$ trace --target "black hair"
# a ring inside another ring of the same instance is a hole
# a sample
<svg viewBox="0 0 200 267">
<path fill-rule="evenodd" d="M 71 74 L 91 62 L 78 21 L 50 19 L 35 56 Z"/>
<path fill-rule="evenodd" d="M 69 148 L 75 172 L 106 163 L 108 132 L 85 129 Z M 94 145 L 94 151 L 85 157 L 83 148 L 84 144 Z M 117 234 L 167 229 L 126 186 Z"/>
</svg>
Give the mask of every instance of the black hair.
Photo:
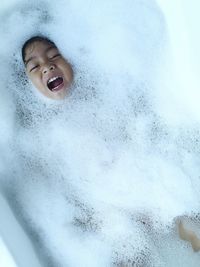
<svg viewBox="0 0 200 267">
<path fill-rule="evenodd" d="M 55 43 L 48 38 L 44 36 L 41 36 L 37 35 L 39 36 L 34 36 L 30 38 L 23 44 L 21 52 L 22 53 L 22 57 L 24 64 L 25 62 L 25 51 L 27 47 L 28 46 L 32 43 L 37 41 L 42 42 L 48 43 L 55 47 L 56 47 Z"/>
</svg>

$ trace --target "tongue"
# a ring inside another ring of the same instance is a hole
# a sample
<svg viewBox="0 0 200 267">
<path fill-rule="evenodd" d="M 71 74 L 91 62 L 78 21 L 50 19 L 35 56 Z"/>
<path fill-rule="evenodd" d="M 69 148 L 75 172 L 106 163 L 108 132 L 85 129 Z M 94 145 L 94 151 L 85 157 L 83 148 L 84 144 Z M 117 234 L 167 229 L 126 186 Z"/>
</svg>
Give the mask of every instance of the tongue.
<svg viewBox="0 0 200 267">
<path fill-rule="evenodd" d="M 51 90 L 53 90 L 58 86 L 63 83 L 63 78 L 60 77 L 58 78 L 57 79 L 53 81 L 48 84 L 48 88 Z"/>
</svg>

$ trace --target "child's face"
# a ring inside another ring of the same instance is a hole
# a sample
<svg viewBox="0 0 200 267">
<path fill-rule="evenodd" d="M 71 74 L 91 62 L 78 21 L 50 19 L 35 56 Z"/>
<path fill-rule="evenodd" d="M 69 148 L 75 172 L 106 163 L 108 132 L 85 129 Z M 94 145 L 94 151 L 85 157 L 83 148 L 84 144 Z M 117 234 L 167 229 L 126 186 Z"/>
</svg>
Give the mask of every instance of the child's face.
<svg viewBox="0 0 200 267">
<path fill-rule="evenodd" d="M 60 53 L 57 48 L 47 42 L 36 41 L 27 46 L 25 53 L 25 60 L 26 72 L 35 87 L 44 95 L 49 98 L 54 99 L 64 99 L 66 95 L 73 80 L 73 71 L 71 66 L 64 58 Z"/>
</svg>

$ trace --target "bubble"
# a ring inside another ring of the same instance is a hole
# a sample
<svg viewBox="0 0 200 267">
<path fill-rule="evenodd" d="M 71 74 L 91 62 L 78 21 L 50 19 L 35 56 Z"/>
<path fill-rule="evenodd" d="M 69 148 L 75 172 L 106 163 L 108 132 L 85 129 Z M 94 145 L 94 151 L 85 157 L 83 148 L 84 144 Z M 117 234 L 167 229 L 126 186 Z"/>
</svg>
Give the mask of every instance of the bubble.
<svg viewBox="0 0 200 267">
<path fill-rule="evenodd" d="M 191 253 L 186 244 L 179 240 L 175 227 L 176 218 L 183 215 L 197 214 L 199 206 L 199 121 L 190 115 L 191 121 L 187 117 L 188 112 L 180 99 L 178 108 L 184 112 L 180 116 L 174 112 L 174 104 L 178 100 L 170 96 L 170 90 L 176 90 L 176 80 L 171 69 L 173 64 L 170 39 L 171 29 L 167 23 L 168 17 L 155 1 L 133 0 L 100 1 L 60 0 L 55 3 L 47 1 L 13 1 L 9 4 L 4 4 L 4 9 L 0 14 L 2 24 L 0 31 L 2 38 L 0 53 L 2 61 L 0 68 L 0 80 L 2 96 L 0 108 L 1 119 L 0 121 L 1 145 L 0 162 L 1 184 L 22 225 L 30 237 L 41 261 L 44 266 L 85 266 L 90 267 L 121 266 L 196 266 L 200 256 Z M 68 96 L 62 101 L 50 100 L 39 94 L 27 78 L 21 58 L 21 47 L 28 38 L 41 33 L 53 40 L 72 65 L 74 72 L 74 83 Z M 174 76 L 171 82 L 166 78 Z"/>
</svg>

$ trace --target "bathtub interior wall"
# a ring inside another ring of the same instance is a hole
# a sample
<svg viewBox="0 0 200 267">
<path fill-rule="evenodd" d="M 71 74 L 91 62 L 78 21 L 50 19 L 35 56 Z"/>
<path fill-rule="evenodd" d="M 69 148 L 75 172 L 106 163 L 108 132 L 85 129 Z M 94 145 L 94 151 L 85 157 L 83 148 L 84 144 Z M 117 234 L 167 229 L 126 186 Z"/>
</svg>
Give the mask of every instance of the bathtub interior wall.
<svg viewBox="0 0 200 267">
<path fill-rule="evenodd" d="M 5 12 L 1 12 L 1 34 L 0 53 L 3 64 L 1 64 L 1 87 L 2 97 L 7 96 L 2 100 L 1 124 L 5 131 L 4 137 L 7 142 L 2 143 L 5 153 L 1 153 L 2 160 L 7 159 L 6 168 L 2 168 L 2 183 L 6 189 L 10 200 L 32 239 L 41 257 L 48 266 L 182 266 L 196 266 L 200 256 L 193 255 L 186 245 L 178 239 L 174 221 L 178 216 L 198 213 L 199 201 L 199 121 L 189 116 L 180 98 L 179 106 L 183 113 L 167 116 L 167 109 L 171 115 L 178 105 L 171 93 L 171 86 L 175 90 L 178 83 L 170 69 L 173 64 L 170 42 L 170 33 L 165 15 L 154 0 L 132 1 L 128 0 L 102 1 L 58 0 L 55 5 L 52 1 L 18 1 L 5 8 Z M 75 80 L 69 96 L 64 101 L 56 102 L 41 97 L 26 78 L 21 58 L 21 46 L 27 38 L 40 33 L 49 37 L 56 43 L 68 60 L 72 63 L 75 74 Z M 172 100 L 160 105 L 164 92 Z"/>
</svg>

